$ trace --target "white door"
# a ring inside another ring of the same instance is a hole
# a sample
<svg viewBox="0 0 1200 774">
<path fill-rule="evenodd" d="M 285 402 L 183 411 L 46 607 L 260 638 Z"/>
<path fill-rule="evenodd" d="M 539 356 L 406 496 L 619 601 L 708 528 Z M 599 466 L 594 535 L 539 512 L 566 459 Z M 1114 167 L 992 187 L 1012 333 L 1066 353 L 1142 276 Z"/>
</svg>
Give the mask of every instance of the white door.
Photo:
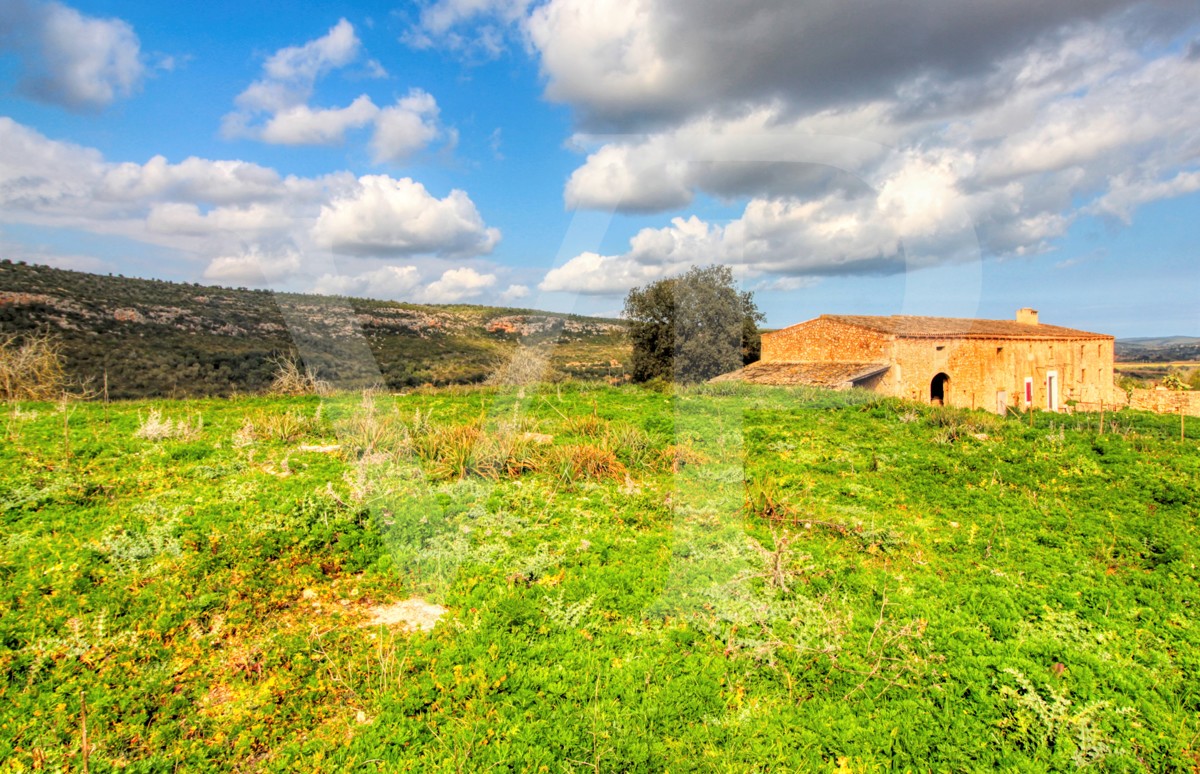
<svg viewBox="0 0 1200 774">
<path fill-rule="evenodd" d="M 1047 374 L 1046 384 L 1047 390 L 1047 407 L 1050 412 L 1058 412 L 1058 381 L 1056 372 L 1052 371 Z"/>
</svg>

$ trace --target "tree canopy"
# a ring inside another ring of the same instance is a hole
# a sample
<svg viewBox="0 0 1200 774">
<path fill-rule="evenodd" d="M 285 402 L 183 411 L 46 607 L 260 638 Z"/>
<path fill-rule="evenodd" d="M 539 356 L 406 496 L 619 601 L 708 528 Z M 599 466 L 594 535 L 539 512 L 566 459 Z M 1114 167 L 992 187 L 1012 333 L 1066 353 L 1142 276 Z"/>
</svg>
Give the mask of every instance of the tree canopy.
<svg viewBox="0 0 1200 774">
<path fill-rule="evenodd" d="M 702 381 L 759 359 L 760 341 L 757 324 L 765 318 L 755 305 L 751 291 L 738 291 L 728 266 L 712 265 L 704 268 L 694 267 L 681 276 L 665 279 L 631 290 L 625 300 L 624 314 L 629 321 L 629 332 L 633 347 L 632 374 L 634 381 L 642 382 L 657 378 L 684 383 Z"/>
</svg>

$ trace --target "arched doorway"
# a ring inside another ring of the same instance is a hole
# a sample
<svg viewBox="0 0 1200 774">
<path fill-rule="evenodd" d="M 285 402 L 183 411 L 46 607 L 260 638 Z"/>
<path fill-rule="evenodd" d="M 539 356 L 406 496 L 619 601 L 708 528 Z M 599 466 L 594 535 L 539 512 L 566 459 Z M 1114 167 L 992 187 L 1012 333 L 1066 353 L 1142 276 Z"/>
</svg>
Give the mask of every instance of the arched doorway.
<svg viewBox="0 0 1200 774">
<path fill-rule="evenodd" d="M 944 373 L 939 373 L 931 380 L 930 393 L 930 403 L 936 405 L 945 405 L 948 395 L 949 376 Z"/>
</svg>

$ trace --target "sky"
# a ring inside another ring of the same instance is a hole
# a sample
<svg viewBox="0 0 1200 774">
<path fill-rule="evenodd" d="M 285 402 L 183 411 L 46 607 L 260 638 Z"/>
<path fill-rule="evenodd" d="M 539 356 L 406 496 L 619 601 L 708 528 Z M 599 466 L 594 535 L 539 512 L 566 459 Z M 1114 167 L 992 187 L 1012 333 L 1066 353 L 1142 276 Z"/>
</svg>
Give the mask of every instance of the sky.
<svg viewBox="0 0 1200 774">
<path fill-rule="evenodd" d="M 629 289 L 711 263 L 727 264 L 776 328 L 826 313 L 925 314 L 1009 319 L 1020 306 L 1039 308 L 1042 321 L 1125 336 L 1200 335 L 1200 5 L 1193 0 L 922 0 L 433 0 L 417 3 L 328 2 L 308 3 L 0 0 L 0 257 L 99 273 L 432 303 L 493 304 L 617 316 Z"/>
</svg>

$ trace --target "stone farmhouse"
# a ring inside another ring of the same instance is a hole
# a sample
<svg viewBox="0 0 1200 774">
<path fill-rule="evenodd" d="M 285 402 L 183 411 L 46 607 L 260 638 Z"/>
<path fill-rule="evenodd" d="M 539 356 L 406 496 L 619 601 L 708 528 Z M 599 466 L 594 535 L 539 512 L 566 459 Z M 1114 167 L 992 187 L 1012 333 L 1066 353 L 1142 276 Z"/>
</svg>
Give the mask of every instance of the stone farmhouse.
<svg viewBox="0 0 1200 774">
<path fill-rule="evenodd" d="M 1003 414 L 1011 407 L 1058 411 L 1070 404 L 1111 404 L 1113 397 L 1114 336 L 1039 323 L 1037 310 L 1019 309 L 1014 321 L 893 315 L 889 316 L 824 315 L 762 336 L 761 361 L 713 380 L 781 384 L 804 384 L 841 389 L 859 387 L 892 396 L 964 408 L 982 408 Z"/>
</svg>

